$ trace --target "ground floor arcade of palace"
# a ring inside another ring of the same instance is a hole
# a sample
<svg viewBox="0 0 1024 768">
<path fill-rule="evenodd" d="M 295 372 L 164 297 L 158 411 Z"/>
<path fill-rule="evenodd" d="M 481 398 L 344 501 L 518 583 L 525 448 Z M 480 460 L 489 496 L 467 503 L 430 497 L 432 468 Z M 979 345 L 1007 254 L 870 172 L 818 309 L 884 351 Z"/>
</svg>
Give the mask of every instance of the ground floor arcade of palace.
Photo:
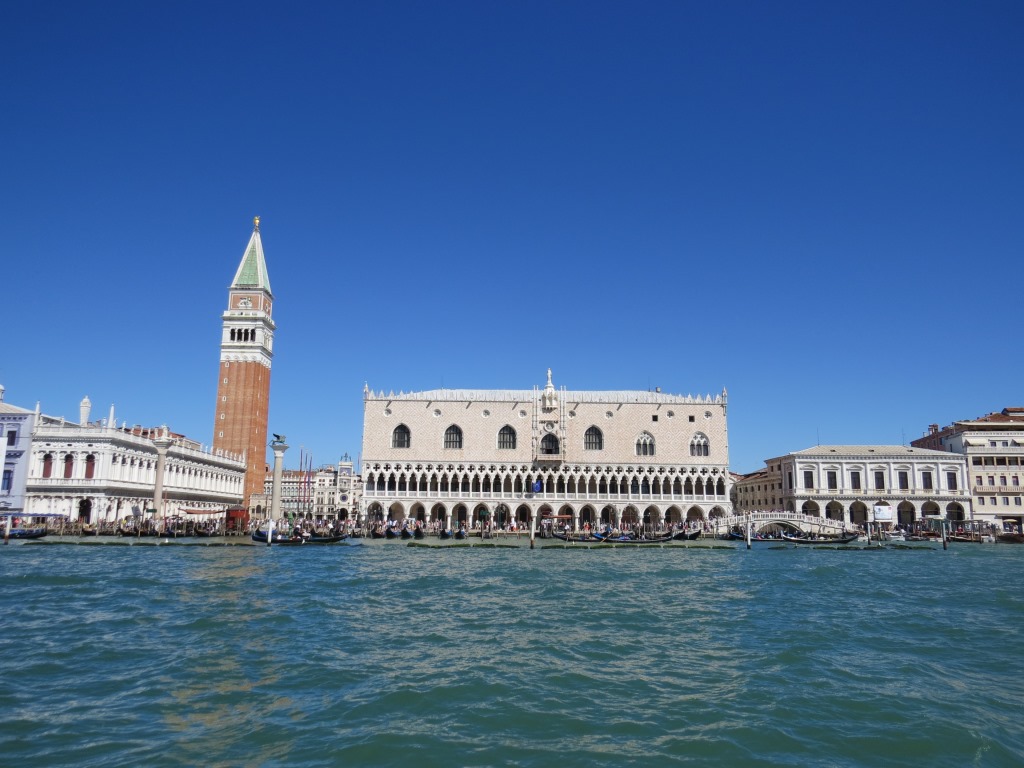
<svg viewBox="0 0 1024 768">
<path fill-rule="evenodd" d="M 686 504 L 665 504 L 628 502 L 615 504 L 603 501 L 544 499 L 485 501 L 455 498 L 441 500 L 393 499 L 381 500 L 365 499 L 365 522 L 415 520 L 425 524 L 435 524 L 450 528 L 464 524 L 469 528 L 490 524 L 501 528 L 514 522 L 519 527 L 528 527 L 532 519 L 557 519 L 562 523 L 568 522 L 575 530 L 587 525 L 640 526 L 654 528 L 685 523 L 691 525 L 702 524 L 731 514 L 731 503 L 716 500 Z"/>
</svg>

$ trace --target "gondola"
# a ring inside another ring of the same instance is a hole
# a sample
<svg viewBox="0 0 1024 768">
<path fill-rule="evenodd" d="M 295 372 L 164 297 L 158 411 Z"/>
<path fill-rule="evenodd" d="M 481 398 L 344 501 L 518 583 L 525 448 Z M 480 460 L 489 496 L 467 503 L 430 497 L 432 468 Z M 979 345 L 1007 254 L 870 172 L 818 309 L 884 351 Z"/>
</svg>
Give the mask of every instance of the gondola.
<svg viewBox="0 0 1024 768">
<path fill-rule="evenodd" d="M 682 530 L 673 534 L 672 539 L 678 541 L 686 541 L 695 540 L 699 538 L 702 532 L 703 531 L 699 528 L 691 530 Z"/>
<path fill-rule="evenodd" d="M 453 539 L 453 531 L 450 529 L 444 529 L 439 532 L 439 538 L 443 540 L 449 539 Z"/>
<path fill-rule="evenodd" d="M 391 528 L 385 528 L 385 539 L 395 539 L 400 538 L 401 534 L 397 531 Z"/>
<path fill-rule="evenodd" d="M 33 528 L 29 529 L 21 528 L 13 528 L 3 534 L 5 538 L 21 540 L 28 540 L 44 538 L 47 534 L 46 528 Z"/>
<path fill-rule="evenodd" d="M 1009 532 L 1004 532 L 996 535 L 997 542 L 1008 543 L 1015 543 L 1019 544 L 1024 543 L 1024 534 Z"/>
<path fill-rule="evenodd" d="M 557 539 L 571 543 L 592 543 L 600 540 L 590 534 L 568 534 L 552 531 L 552 536 Z"/>
<path fill-rule="evenodd" d="M 292 545 L 303 544 L 306 540 L 301 536 L 290 536 L 286 534 L 275 532 L 271 543 L 277 545 Z M 267 532 L 257 529 L 252 532 L 251 538 L 253 542 L 267 544 Z"/>
<path fill-rule="evenodd" d="M 407 528 L 402 528 L 400 532 L 400 537 L 403 539 L 413 539 L 413 533 Z"/>
<path fill-rule="evenodd" d="M 467 533 L 465 529 L 458 529 L 454 534 L 454 538 L 460 540 L 466 539 Z"/>
<path fill-rule="evenodd" d="M 636 538 L 621 534 L 617 536 L 609 534 L 602 534 L 598 533 L 593 535 L 595 541 L 602 543 L 632 545 L 643 545 L 666 544 L 673 540 L 672 534 L 653 538 Z"/>
<path fill-rule="evenodd" d="M 782 534 L 782 540 L 788 542 L 796 544 L 824 545 L 843 544 L 847 544 L 856 541 L 859 536 L 858 532 L 839 537 L 810 538 L 806 538 L 791 536 L 786 534 Z"/>
<path fill-rule="evenodd" d="M 349 538 L 349 534 L 345 533 L 346 534 L 328 535 L 324 536 L 316 535 L 312 535 L 306 539 L 307 543 L 314 544 L 330 544 L 339 542 Z"/>
<path fill-rule="evenodd" d="M 147 529 L 140 531 L 128 529 L 119 526 L 117 529 L 117 535 L 124 537 L 155 537 L 160 534 L 154 529 Z"/>
<path fill-rule="evenodd" d="M 413 532 L 413 537 L 418 540 L 425 539 L 425 533 L 421 527 L 416 527 Z"/>
<path fill-rule="evenodd" d="M 388 538 L 383 530 L 379 527 L 375 527 L 371 529 L 370 534 L 371 538 L 375 539 L 379 539 Z"/>
</svg>

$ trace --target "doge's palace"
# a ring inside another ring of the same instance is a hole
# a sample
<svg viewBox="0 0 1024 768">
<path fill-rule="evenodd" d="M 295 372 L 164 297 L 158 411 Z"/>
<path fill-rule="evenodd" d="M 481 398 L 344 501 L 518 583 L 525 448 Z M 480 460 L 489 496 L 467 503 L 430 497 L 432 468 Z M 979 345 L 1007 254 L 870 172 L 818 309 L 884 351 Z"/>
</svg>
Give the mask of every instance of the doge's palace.
<svg viewBox="0 0 1024 768">
<path fill-rule="evenodd" d="M 376 392 L 364 387 L 363 515 L 370 520 L 411 518 L 448 527 L 462 523 L 472 526 L 488 521 L 497 525 L 553 517 L 577 527 L 602 523 L 652 526 L 701 521 L 731 514 L 726 392 L 712 396 L 672 395 L 656 390 L 595 391 L 556 389 L 549 368 L 545 385 L 528 390 L 441 389 L 417 392 Z"/>
</svg>

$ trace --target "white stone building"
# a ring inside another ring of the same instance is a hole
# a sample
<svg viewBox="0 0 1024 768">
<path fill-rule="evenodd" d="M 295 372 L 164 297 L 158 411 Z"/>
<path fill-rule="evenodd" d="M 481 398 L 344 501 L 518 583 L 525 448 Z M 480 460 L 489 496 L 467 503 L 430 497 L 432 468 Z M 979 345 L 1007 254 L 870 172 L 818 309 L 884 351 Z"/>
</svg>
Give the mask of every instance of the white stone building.
<svg viewBox="0 0 1024 768">
<path fill-rule="evenodd" d="M 38 414 L 31 438 L 31 452 L 26 483 L 26 514 L 64 514 L 73 522 L 102 524 L 155 510 L 158 517 L 220 512 L 242 501 L 245 470 L 244 457 L 227 453 L 204 450 L 198 443 L 163 429 L 115 426 L 113 407 L 107 420 L 88 422 L 90 404 L 87 397 L 82 403 L 79 423 Z M 158 485 L 162 485 L 161 500 L 156 499 Z"/>
<path fill-rule="evenodd" d="M 760 509 L 778 509 L 844 521 L 852 526 L 870 521 L 889 522 L 895 525 L 907 526 L 926 517 L 938 516 L 957 521 L 972 518 L 971 496 L 967 484 L 966 465 L 962 457 L 928 449 L 889 445 L 825 445 L 798 451 L 767 460 L 765 470 L 748 475 L 738 483 L 737 496 L 745 512 Z M 777 504 L 762 506 L 769 498 L 778 500 Z"/>
<path fill-rule="evenodd" d="M 0 385 L 0 469 L 2 469 L 2 482 L 0 482 L 0 512 L 20 513 L 24 512 L 25 502 L 25 488 L 28 475 L 30 441 L 37 415 L 35 411 L 24 409 L 4 402 L 4 388 Z"/>
<path fill-rule="evenodd" d="M 583 391 L 555 390 L 549 369 L 546 387 L 529 390 L 437 390 L 394 394 L 364 390 L 364 426 L 362 466 L 364 516 L 370 520 L 411 518 L 453 526 L 462 521 L 471 526 L 488 520 L 500 526 L 512 520 L 525 523 L 538 517 L 555 516 L 576 526 L 603 523 L 656 526 L 731 514 L 726 392 L 713 396 L 670 395 L 655 391 Z"/>
</svg>

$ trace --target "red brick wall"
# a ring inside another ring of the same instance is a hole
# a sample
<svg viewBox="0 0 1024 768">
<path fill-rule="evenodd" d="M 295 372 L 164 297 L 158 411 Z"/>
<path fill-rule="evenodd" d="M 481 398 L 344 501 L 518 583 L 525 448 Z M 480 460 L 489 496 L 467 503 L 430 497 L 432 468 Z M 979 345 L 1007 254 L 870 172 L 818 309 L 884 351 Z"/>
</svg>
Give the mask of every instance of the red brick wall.
<svg viewBox="0 0 1024 768">
<path fill-rule="evenodd" d="M 264 492 L 270 382 L 270 369 L 256 362 L 221 362 L 218 384 L 213 447 L 236 453 L 246 452 L 247 461 L 243 505 L 248 506 L 251 495 Z"/>
</svg>

